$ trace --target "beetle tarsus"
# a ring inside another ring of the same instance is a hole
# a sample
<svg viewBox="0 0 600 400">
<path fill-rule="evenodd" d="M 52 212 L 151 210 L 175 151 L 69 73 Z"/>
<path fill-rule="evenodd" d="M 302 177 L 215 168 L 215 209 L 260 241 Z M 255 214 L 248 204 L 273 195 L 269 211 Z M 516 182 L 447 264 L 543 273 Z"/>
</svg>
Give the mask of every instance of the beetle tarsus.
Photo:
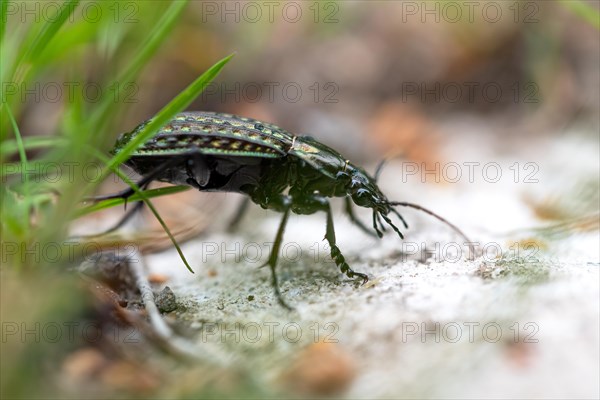
<svg viewBox="0 0 600 400">
<path fill-rule="evenodd" d="M 366 274 L 362 273 L 356 273 L 355 271 L 355 275 L 358 277 L 363 279 L 361 286 L 366 284 L 369 280 L 368 276 Z"/>
</svg>

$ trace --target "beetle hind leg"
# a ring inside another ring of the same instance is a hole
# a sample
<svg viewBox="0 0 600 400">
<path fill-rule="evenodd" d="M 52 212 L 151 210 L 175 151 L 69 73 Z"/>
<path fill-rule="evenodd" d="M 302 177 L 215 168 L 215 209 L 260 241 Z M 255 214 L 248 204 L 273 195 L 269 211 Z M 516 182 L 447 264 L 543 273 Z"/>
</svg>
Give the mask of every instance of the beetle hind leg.
<svg viewBox="0 0 600 400">
<path fill-rule="evenodd" d="M 83 239 L 88 238 L 92 238 L 101 236 L 106 235 L 113 232 L 117 230 L 123 226 L 137 213 L 143 208 L 144 202 L 141 201 L 136 203 L 134 207 L 126 212 L 124 216 L 116 223 L 111 227 L 101 232 L 93 234 L 87 235 L 76 235 L 70 238 L 81 238 Z"/>
<path fill-rule="evenodd" d="M 140 189 L 144 189 L 164 171 L 164 169 L 168 168 L 174 164 L 178 159 L 172 159 L 160 164 L 157 168 L 156 168 L 151 171 L 140 179 L 136 184 Z M 135 189 L 129 187 L 116 193 L 110 194 L 84 198 L 83 201 L 97 202 L 105 200 L 114 199 L 124 199 L 125 201 L 130 197 L 135 194 Z"/>
</svg>

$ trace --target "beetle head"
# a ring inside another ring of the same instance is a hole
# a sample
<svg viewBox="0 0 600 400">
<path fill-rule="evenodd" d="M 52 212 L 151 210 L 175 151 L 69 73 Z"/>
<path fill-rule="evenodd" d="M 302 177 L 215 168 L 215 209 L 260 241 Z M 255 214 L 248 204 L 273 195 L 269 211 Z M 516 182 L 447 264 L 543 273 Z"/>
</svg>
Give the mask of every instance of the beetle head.
<svg viewBox="0 0 600 400">
<path fill-rule="evenodd" d="M 379 189 L 375 179 L 368 175 L 365 171 L 358 167 L 348 164 L 346 170 L 338 173 L 338 180 L 343 182 L 346 192 L 352 199 L 356 205 L 367 208 L 371 208 L 373 213 L 373 227 L 379 237 L 383 236 L 385 229 L 382 219 L 403 239 L 402 234 L 387 215 L 391 212 L 396 214 L 400 219 L 405 227 L 408 227 L 402 216 L 397 212 L 384 194 Z"/>
<path fill-rule="evenodd" d="M 460 229 L 456 226 L 432 211 L 416 204 L 405 202 L 389 201 L 385 195 L 379 189 L 375 178 L 370 177 L 364 170 L 349 163 L 347 163 L 345 170 L 338 173 L 337 178 L 338 183 L 343 185 L 345 193 L 352 198 L 353 202 L 359 206 L 372 209 L 373 215 L 373 227 L 379 237 L 383 236 L 382 231 L 386 230 L 382 218 L 403 240 L 403 235 L 388 216 L 390 212 L 398 217 L 406 229 L 408 227 L 407 223 L 395 207 L 397 206 L 413 208 L 426 213 L 441 221 L 452 229 L 461 236 L 469 246 L 471 258 L 476 254 L 474 245 Z M 380 166 L 376 171 L 380 172 Z"/>
<path fill-rule="evenodd" d="M 375 181 L 363 170 L 357 167 L 348 166 L 346 171 L 339 174 L 345 175 L 342 179 L 346 180 L 345 185 L 346 193 L 351 196 L 352 200 L 356 205 L 367 208 L 378 209 L 385 203 L 386 199 L 382 192 L 379 189 Z"/>
</svg>

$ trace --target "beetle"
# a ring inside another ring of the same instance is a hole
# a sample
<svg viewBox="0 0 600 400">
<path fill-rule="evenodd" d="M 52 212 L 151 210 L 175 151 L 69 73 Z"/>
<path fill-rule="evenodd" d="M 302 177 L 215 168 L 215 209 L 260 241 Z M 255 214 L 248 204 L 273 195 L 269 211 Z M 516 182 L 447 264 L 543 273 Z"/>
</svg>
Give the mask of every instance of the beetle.
<svg viewBox="0 0 600 400">
<path fill-rule="evenodd" d="M 426 212 L 448 225 L 470 243 L 462 231 L 440 216 L 416 204 L 388 200 L 376 184 L 376 179 L 331 148 L 309 136 L 297 136 L 275 125 L 254 119 L 223 113 L 193 111 L 178 114 L 149 140 L 135 150 L 125 164 L 143 177 L 137 184 L 142 189 L 154 180 L 180 185 L 188 185 L 201 191 L 238 192 L 248 196 L 231 224 L 236 226 L 250 200 L 265 209 L 277 211 L 283 214 L 268 260 L 265 264 L 270 267 L 272 285 L 279 303 L 289 309 L 279 290 L 276 268 L 279 251 L 290 212 L 298 214 L 311 214 L 322 211 L 326 214 L 325 238 L 330 246 L 330 254 L 335 263 L 348 278 L 360 278 L 364 284 L 369 280 L 366 274 L 352 270 L 337 246 L 329 197 L 341 197 L 345 199 L 345 210 L 352 222 L 368 233 L 382 238 L 386 223 L 403 239 L 403 234 L 389 216 L 395 215 L 406 229 L 408 225 L 395 206 L 411 207 Z M 142 129 L 150 121 L 146 121 L 130 132 L 122 134 L 117 140 L 111 154 L 118 154 Z M 372 231 L 355 216 L 352 204 L 372 210 Z M 94 198 L 98 200 L 113 198 L 127 198 L 135 192 L 130 188 L 116 194 Z M 379 166 L 375 175 L 379 174 Z"/>
</svg>

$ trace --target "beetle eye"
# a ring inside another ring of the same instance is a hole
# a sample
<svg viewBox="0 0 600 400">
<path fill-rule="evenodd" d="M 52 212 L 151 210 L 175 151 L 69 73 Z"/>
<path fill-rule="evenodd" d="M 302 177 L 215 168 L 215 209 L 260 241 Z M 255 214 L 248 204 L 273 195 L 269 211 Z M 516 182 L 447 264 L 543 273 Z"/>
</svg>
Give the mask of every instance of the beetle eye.
<svg viewBox="0 0 600 400">
<path fill-rule="evenodd" d="M 370 207 L 372 203 L 372 198 L 371 194 L 368 189 L 361 188 L 352 194 L 352 196 L 353 200 L 356 205 L 364 207 Z"/>
<path fill-rule="evenodd" d="M 336 174 L 336 180 L 342 180 L 349 179 L 350 177 L 350 176 L 347 172 L 341 171 Z"/>
</svg>

